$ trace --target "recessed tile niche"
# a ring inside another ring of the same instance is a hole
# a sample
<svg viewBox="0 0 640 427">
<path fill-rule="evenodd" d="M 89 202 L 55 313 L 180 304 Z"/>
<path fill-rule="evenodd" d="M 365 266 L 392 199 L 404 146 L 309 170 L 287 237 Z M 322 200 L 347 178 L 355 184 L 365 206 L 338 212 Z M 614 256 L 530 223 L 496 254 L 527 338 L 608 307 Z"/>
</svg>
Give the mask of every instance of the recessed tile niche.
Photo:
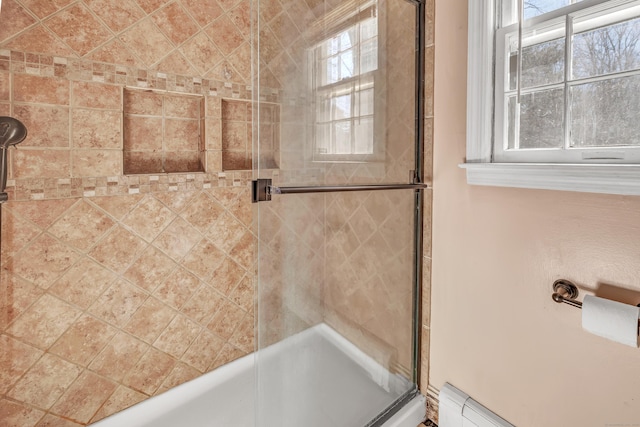
<svg viewBox="0 0 640 427">
<path fill-rule="evenodd" d="M 222 133 L 221 137 L 222 145 L 222 162 L 223 170 L 248 170 L 252 168 L 252 136 L 253 132 L 252 123 L 253 114 L 257 111 L 256 104 L 250 101 L 223 99 L 221 107 L 222 115 Z M 259 103 L 260 119 L 260 167 L 270 169 L 278 167 L 279 143 L 280 136 L 279 121 L 279 108 L 278 104 Z"/>
<path fill-rule="evenodd" d="M 204 132 L 205 128 L 204 100 L 203 96 L 125 88 L 123 97 L 124 123 L 124 149 L 124 174 L 135 174 L 201 172 L 205 172 Z"/>
</svg>

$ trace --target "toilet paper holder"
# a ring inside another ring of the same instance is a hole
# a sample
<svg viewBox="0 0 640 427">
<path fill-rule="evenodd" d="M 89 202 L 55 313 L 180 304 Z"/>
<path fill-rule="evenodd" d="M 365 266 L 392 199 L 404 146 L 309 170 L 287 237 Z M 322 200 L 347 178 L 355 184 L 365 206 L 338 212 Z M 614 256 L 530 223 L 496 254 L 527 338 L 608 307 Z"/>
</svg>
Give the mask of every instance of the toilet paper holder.
<svg viewBox="0 0 640 427">
<path fill-rule="evenodd" d="M 565 279 L 558 279 L 553 284 L 553 292 L 552 298 L 555 302 L 560 303 L 564 303 L 577 308 L 582 308 L 582 302 L 574 300 L 579 294 L 577 286 L 573 283 Z"/>
</svg>

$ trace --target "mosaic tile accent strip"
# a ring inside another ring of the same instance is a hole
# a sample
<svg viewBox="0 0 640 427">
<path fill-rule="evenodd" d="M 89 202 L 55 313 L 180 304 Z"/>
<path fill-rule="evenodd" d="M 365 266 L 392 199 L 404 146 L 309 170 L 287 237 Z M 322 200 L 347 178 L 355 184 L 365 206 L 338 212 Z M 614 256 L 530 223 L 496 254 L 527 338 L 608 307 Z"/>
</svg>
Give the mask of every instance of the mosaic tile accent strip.
<svg viewBox="0 0 640 427">
<path fill-rule="evenodd" d="M 7 181 L 7 193 L 10 201 L 41 200 L 82 197 L 97 197 L 111 195 L 142 194 L 162 192 L 181 192 L 221 187 L 247 187 L 252 178 L 252 171 L 235 171 L 237 172 L 203 173 L 192 173 L 99 177 L 35 179 L 16 179 Z"/>
</svg>

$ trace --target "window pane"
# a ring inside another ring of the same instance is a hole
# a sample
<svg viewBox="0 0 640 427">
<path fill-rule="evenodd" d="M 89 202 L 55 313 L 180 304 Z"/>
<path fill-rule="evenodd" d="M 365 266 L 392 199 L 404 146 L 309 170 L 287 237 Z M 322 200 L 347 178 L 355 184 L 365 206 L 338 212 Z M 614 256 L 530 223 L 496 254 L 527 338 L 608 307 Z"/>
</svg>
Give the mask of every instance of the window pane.
<svg viewBox="0 0 640 427">
<path fill-rule="evenodd" d="M 378 55 L 377 37 L 366 42 L 361 45 L 360 70 L 360 74 L 361 74 L 378 69 L 377 68 Z"/>
<path fill-rule="evenodd" d="M 576 34 L 573 39 L 573 78 L 579 78 L 590 77 L 640 68 L 640 17 L 628 21 Z"/>
<path fill-rule="evenodd" d="M 316 105 L 316 121 L 321 123 L 331 121 L 331 100 L 318 97 Z"/>
<path fill-rule="evenodd" d="M 351 101 L 351 96 L 349 93 L 348 95 L 338 96 L 332 99 L 332 120 L 336 120 L 348 118 L 352 117 L 352 113 L 351 108 L 352 108 Z"/>
<path fill-rule="evenodd" d="M 563 89 L 554 89 L 522 95 L 520 100 L 519 131 L 516 127 L 518 118 L 516 96 L 509 97 L 508 103 L 510 119 L 508 133 L 510 137 L 508 147 L 510 149 L 563 148 L 564 130 L 563 124 L 564 114 L 564 102 Z M 515 139 L 519 134 L 519 141 Z"/>
<path fill-rule="evenodd" d="M 374 93 L 373 89 L 367 89 L 356 93 L 356 102 L 354 116 L 363 115 L 372 115 L 374 112 Z"/>
<path fill-rule="evenodd" d="M 549 84 L 559 83 L 564 80 L 565 46 L 565 37 L 524 47 L 522 51 L 522 88 L 532 87 Z M 518 48 L 517 43 L 511 43 L 511 48 L 509 68 L 509 86 L 510 90 L 515 90 L 517 82 L 517 50 Z"/>
<path fill-rule="evenodd" d="M 367 118 L 363 118 L 356 120 L 354 124 L 355 138 L 355 154 L 372 154 L 374 141 L 373 140 L 373 118 L 369 117 Z"/>
<path fill-rule="evenodd" d="M 324 84 L 331 84 L 336 82 L 340 80 L 339 73 L 339 57 L 335 56 L 328 58 L 326 64 L 327 68 L 327 72 L 326 81 Z"/>
<path fill-rule="evenodd" d="M 365 41 L 371 38 L 376 37 L 378 32 L 377 29 L 377 18 L 372 18 L 362 22 L 360 25 L 361 42 Z"/>
<path fill-rule="evenodd" d="M 525 19 L 527 19 L 561 8 L 574 3 L 577 3 L 581 0 L 524 0 L 524 15 Z"/>
<path fill-rule="evenodd" d="M 315 138 L 316 153 L 323 154 L 329 153 L 330 149 L 329 124 L 317 124 L 315 128 L 316 133 Z"/>
<path fill-rule="evenodd" d="M 344 52 L 339 55 L 340 59 L 339 74 L 339 80 L 352 77 L 355 75 L 355 67 L 354 54 L 353 50 L 349 50 Z"/>
<path fill-rule="evenodd" d="M 351 154 L 351 121 L 343 121 L 341 122 L 333 122 L 333 127 L 335 147 L 334 154 Z"/>
<path fill-rule="evenodd" d="M 640 76 L 632 76 L 579 85 L 571 88 L 571 106 L 572 110 L 571 131 L 571 146 L 576 148 L 583 147 L 606 146 L 640 146 L 640 121 L 638 117 L 640 110 Z"/>
</svg>

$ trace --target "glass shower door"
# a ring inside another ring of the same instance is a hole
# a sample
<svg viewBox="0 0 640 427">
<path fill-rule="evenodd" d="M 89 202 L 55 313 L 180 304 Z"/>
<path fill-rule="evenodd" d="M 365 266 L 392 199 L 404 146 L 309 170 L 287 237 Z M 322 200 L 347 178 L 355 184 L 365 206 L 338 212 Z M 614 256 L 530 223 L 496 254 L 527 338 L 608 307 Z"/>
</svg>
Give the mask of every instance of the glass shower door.
<svg viewBox="0 0 640 427">
<path fill-rule="evenodd" d="M 422 187 L 422 120 L 422 89 L 423 3 L 404 0 L 284 1 L 255 0 L 254 5 L 254 153 L 254 223 L 257 240 L 257 295 L 256 418 L 258 426 L 356 426 L 381 425 L 400 403 L 416 395 L 418 340 L 416 320 L 419 316 L 420 267 Z"/>
</svg>

